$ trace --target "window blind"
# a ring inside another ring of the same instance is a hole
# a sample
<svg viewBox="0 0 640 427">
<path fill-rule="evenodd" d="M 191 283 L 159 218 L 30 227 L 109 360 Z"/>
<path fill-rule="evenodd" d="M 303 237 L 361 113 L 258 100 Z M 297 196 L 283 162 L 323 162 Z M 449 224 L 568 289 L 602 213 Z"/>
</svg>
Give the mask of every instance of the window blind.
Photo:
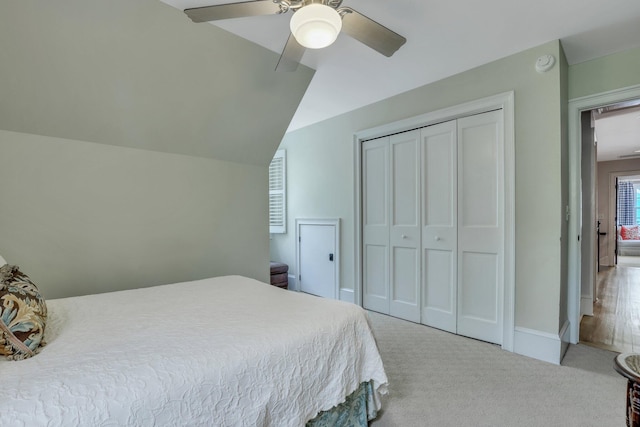
<svg viewBox="0 0 640 427">
<path fill-rule="evenodd" d="M 286 154 L 285 150 L 278 150 L 275 154 L 269 167 L 269 221 L 270 233 L 286 233 Z"/>
</svg>

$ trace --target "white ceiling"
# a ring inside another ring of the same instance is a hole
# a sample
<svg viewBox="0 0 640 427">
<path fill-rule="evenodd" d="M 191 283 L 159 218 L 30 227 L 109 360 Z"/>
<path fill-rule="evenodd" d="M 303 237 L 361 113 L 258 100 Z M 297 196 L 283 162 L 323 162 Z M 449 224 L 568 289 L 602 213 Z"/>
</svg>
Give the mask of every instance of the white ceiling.
<svg viewBox="0 0 640 427">
<path fill-rule="evenodd" d="M 317 71 L 288 128 L 294 130 L 330 118 L 391 96 L 556 39 L 561 40 L 570 65 L 612 53 L 640 46 L 640 0 L 542 0 L 530 1 L 496 0 L 427 1 L 417 0 L 345 0 L 343 4 L 352 8 L 407 38 L 407 43 L 389 59 L 342 33 L 331 47 L 320 50 L 307 50 L 301 62 Z M 214 24 L 280 54 L 289 33 L 288 22 L 292 13 L 282 15 L 262 16 L 221 21 Z M 160 0 L 179 9 L 234 2 L 229 0 Z"/>
<path fill-rule="evenodd" d="M 635 107 L 601 114 L 594 120 L 594 124 L 597 142 L 597 161 L 604 161 L 619 160 L 633 158 L 640 158 L 640 107 Z"/>
</svg>

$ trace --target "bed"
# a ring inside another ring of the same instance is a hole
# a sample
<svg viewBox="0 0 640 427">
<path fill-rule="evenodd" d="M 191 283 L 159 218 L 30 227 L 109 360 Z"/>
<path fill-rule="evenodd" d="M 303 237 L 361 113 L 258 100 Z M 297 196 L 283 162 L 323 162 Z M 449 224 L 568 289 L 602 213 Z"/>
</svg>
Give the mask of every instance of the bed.
<svg viewBox="0 0 640 427">
<path fill-rule="evenodd" d="M 23 426 L 60 425 L 124 426 L 302 426 L 310 420 L 318 425 L 335 425 L 338 419 L 350 416 L 373 418 L 380 407 L 380 394 L 386 393 L 387 379 L 365 311 L 355 305 L 285 290 L 241 276 L 227 276 L 190 282 L 47 301 L 48 317 L 44 336 L 47 343 L 36 356 L 16 361 L 0 360 L 0 425 Z M 342 408 L 350 403 L 360 411 L 358 415 L 348 414 Z"/>
</svg>

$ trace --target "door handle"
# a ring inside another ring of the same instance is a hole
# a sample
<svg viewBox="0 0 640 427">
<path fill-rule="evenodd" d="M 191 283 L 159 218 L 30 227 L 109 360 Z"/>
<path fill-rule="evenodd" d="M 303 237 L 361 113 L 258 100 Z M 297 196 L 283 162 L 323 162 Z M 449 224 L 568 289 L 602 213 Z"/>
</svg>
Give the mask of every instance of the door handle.
<svg viewBox="0 0 640 427">
<path fill-rule="evenodd" d="M 334 260 L 334 255 L 335 254 L 331 253 L 329 255 L 329 261 L 333 262 Z"/>
</svg>

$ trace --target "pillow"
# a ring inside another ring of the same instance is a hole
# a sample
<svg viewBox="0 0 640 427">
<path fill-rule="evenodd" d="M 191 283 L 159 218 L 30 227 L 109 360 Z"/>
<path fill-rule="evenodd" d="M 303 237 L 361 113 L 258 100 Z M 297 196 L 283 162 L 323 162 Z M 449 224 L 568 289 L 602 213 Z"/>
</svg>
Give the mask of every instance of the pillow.
<svg viewBox="0 0 640 427">
<path fill-rule="evenodd" d="M 0 257 L 0 267 L 1 267 L 7 264 L 6 260 L 1 256 Z"/>
<path fill-rule="evenodd" d="M 620 235 L 622 240 L 640 240 L 640 234 L 638 229 L 638 225 L 633 225 L 635 226 L 621 226 L 620 229 Z"/>
<path fill-rule="evenodd" d="M 45 301 L 36 287 L 26 274 L 22 273 L 17 266 L 6 264 L 0 268 L 0 354 L 11 360 L 19 360 L 31 357 L 37 353 L 44 344 L 43 336 L 47 317 L 47 309 Z"/>
</svg>

